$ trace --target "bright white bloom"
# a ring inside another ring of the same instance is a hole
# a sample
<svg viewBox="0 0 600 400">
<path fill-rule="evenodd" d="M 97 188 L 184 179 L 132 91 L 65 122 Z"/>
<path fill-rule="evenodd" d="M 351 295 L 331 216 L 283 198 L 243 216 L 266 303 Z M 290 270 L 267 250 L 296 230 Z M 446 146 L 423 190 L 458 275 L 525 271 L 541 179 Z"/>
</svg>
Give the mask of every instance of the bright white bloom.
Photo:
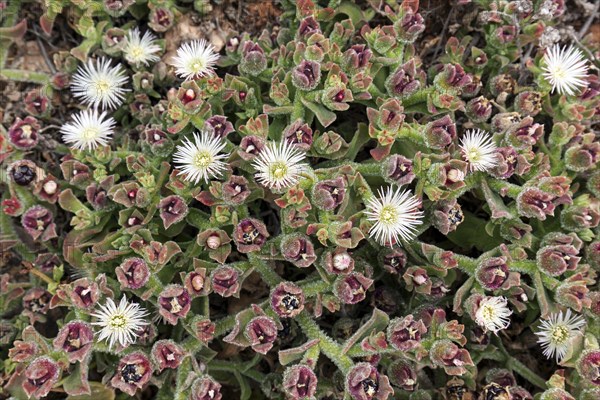
<svg viewBox="0 0 600 400">
<path fill-rule="evenodd" d="M 390 185 L 387 190 L 379 189 L 379 197 L 372 197 L 367 201 L 365 214 L 368 220 L 375 222 L 369 231 L 370 236 L 382 245 L 386 245 L 393 246 L 393 244 L 398 242 L 400 238 L 406 241 L 412 240 L 415 236 L 416 227 L 422 224 L 423 212 L 418 210 L 420 202 L 410 191 L 403 191 L 399 188 L 394 191 Z"/>
<path fill-rule="evenodd" d="M 101 341 L 106 339 L 109 343 L 109 349 L 117 342 L 124 347 L 136 342 L 136 332 L 144 326 L 150 324 L 144 319 L 148 314 L 145 309 L 141 308 L 139 304 L 135 303 L 129 303 L 124 295 L 117 307 L 116 303 L 109 297 L 105 305 L 101 305 L 99 310 L 92 314 L 98 321 L 91 323 L 93 325 L 102 327 L 100 328 L 98 340 Z"/>
<path fill-rule="evenodd" d="M 256 170 L 255 178 L 263 185 L 271 189 L 278 191 L 293 186 L 298 182 L 300 175 L 308 169 L 308 165 L 303 162 L 305 159 L 305 154 L 292 144 L 290 144 L 285 140 L 277 144 L 272 142 L 267 144 L 261 151 L 254 161 L 253 166 Z"/>
<path fill-rule="evenodd" d="M 211 178 L 219 178 L 225 169 L 227 164 L 222 160 L 227 158 L 230 154 L 218 154 L 225 148 L 226 144 L 220 137 L 214 135 L 209 132 L 204 131 L 199 134 L 194 132 L 194 143 L 185 137 L 182 145 L 177 146 L 177 150 L 174 156 L 174 161 L 181 170 L 178 175 L 186 174 L 185 180 L 192 181 L 197 184 L 203 179 L 206 183 Z"/>
<path fill-rule="evenodd" d="M 161 59 L 156 53 L 161 51 L 161 47 L 155 43 L 156 37 L 147 30 L 142 37 L 137 27 L 129 31 L 123 51 L 126 60 L 131 64 L 138 66 L 141 64 L 147 65 L 151 62 L 155 62 Z"/>
<path fill-rule="evenodd" d="M 565 356 L 573 338 L 582 334 L 580 330 L 586 323 L 584 317 L 577 315 L 572 315 L 571 310 L 567 309 L 566 313 L 560 312 L 551 314 L 548 319 L 541 321 L 540 330 L 534 333 L 539 337 L 537 342 L 541 345 L 544 355 L 548 358 L 555 357 L 557 362 L 560 362 Z"/>
<path fill-rule="evenodd" d="M 496 151 L 497 151 L 497 147 L 493 141 L 491 135 L 484 131 L 478 129 L 475 131 L 467 131 L 461 140 L 460 147 L 463 158 L 469 163 L 469 167 L 471 171 L 486 171 L 495 166 L 498 162 Z"/>
<path fill-rule="evenodd" d="M 215 51 L 214 47 L 205 40 L 202 39 L 193 41 L 189 43 L 185 43 L 177 50 L 177 54 L 172 60 L 171 64 L 176 67 L 176 74 L 187 80 L 195 79 L 213 73 L 213 69 L 220 56 Z"/>
<path fill-rule="evenodd" d="M 543 63 L 542 70 L 544 71 L 543 76 L 552 86 L 552 92 L 556 91 L 560 94 L 574 95 L 579 89 L 588 85 L 584 79 L 588 76 L 588 67 L 581 51 L 572 46 L 561 48 L 558 44 L 547 50 L 543 58 Z"/>
<path fill-rule="evenodd" d="M 115 108 L 119 106 L 123 103 L 125 93 L 130 90 L 123 87 L 128 79 L 120 65 L 111 68 L 109 58 L 102 57 L 97 59 L 95 63 L 90 59 L 85 65 L 79 67 L 76 74 L 72 77 L 71 89 L 75 97 L 79 98 L 85 103 L 95 107 L 102 106 L 102 108 Z"/>
<path fill-rule="evenodd" d="M 113 133 L 113 129 L 116 122 L 112 117 L 107 118 L 107 112 L 99 113 L 97 109 L 88 109 L 72 116 L 73 121 L 62 126 L 60 130 L 65 143 L 70 144 L 72 148 L 80 150 L 92 150 L 99 146 L 106 146 Z"/>
<path fill-rule="evenodd" d="M 496 333 L 502 329 L 506 329 L 510 324 L 510 316 L 512 312 L 508 307 L 507 298 L 500 296 L 496 297 L 486 297 L 482 299 L 476 312 L 476 323 L 487 330 Z"/>
</svg>

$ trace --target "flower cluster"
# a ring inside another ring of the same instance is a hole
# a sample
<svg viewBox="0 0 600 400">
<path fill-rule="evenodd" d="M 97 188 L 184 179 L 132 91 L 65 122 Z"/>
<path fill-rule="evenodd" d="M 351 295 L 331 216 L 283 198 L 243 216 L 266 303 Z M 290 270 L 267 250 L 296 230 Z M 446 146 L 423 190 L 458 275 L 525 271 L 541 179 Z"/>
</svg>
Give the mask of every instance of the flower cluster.
<svg viewBox="0 0 600 400">
<path fill-rule="evenodd" d="M 50 73 L 4 68 L 7 57 L 0 58 L 1 76 L 22 90 L 22 105 L 11 101 L 2 114 L 8 126 L 0 132 L 1 189 L 0 346 L 0 393 L 17 398 L 96 396 L 212 400 L 230 397 L 307 400 L 318 399 L 597 399 L 600 394 L 600 291 L 596 280 L 600 266 L 600 79 L 598 75 L 600 44 L 586 36 L 573 41 L 560 35 L 574 19 L 562 0 L 458 1 L 444 7 L 446 22 L 420 1 L 348 1 L 284 0 L 249 6 L 253 14 L 275 13 L 261 32 L 239 24 L 240 32 L 229 31 L 230 2 L 114 1 L 48 1 L 39 23 L 47 35 L 65 20 L 63 39 L 49 42 L 36 30 L 35 43 L 54 43 Z M 26 23 L 1 28 L 7 37 L 1 48 L 26 35 Z M 79 45 L 64 52 L 55 46 L 81 39 Z M 18 10 L 10 4 L 6 24 Z"/>
</svg>

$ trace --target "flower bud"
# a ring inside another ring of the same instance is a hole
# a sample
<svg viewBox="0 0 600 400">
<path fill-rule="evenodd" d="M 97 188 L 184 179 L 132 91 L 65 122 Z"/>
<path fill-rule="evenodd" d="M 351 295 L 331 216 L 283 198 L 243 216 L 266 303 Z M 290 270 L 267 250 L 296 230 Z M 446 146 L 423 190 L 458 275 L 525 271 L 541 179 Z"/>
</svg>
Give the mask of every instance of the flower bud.
<svg viewBox="0 0 600 400">
<path fill-rule="evenodd" d="M 319 182 L 313 186 L 312 195 L 313 204 L 318 208 L 327 211 L 333 211 L 337 207 L 343 203 L 346 195 L 346 187 L 344 178 L 338 177 L 334 179 L 324 180 Z"/>
<path fill-rule="evenodd" d="M 382 374 L 372 365 L 366 362 L 362 362 L 356 364 L 348 373 L 346 377 L 346 390 L 354 400 L 368 400 L 372 399 L 383 400 L 387 399 L 394 392 L 389 383 L 388 377 Z"/>
<path fill-rule="evenodd" d="M 407 263 L 407 256 L 405 252 L 401 249 L 387 248 L 380 255 L 381 258 L 380 263 L 383 265 L 384 269 L 393 274 L 398 274 L 402 273 Z"/>
<path fill-rule="evenodd" d="M 332 251 L 328 250 L 323 253 L 321 260 L 322 265 L 326 271 L 332 274 L 347 274 L 353 271 L 355 263 L 351 255 L 348 253 L 346 248 L 338 247 Z"/>
<path fill-rule="evenodd" d="M 275 287 L 271 292 L 270 301 L 272 309 L 282 318 L 292 318 L 298 315 L 304 308 L 304 295 L 302 289 L 298 286 L 291 282 L 282 282 Z"/>
<path fill-rule="evenodd" d="M 68 160 L 61 163 L 60 167 L 64 177 L 71 184 L 79 187 L 87 185 L 91 178 L 90 170 L 88 166 L 78 161 L 74 160 Z"/>
<path fill-rule="evenodd" d="M 267 67 L 267 59 L 263 49 L 257 44 L 249 40 L 244 42 L 242 49 L 242 57 L 238 66 L 238 68 L 241 74 L 248 75 L 255 77 L 261 74 Z"/>
<path fill-rule="evenodd" d="M 393 386 L 399 387 L 401 389 L 409 392 L 413 392 L 416 388 L 417 384 L 417 375 L 414 367 L 406 361 L 398 359 L 389 366 L 387 371 L 389 375 L 389 379 Z"/>
<path fill-rule="evenodd" d="M 309 399 L 313 398 L 316 392 L 317 384 L 317 378 L 314 372 L 308 366 L 301 364 L 297 364 L 286 369 L 283 375 L 283 383 L 282 385 L 285 392 L 290 398 L 294 400 Z"/>
<path fill-rule="evenodd" d="M 27 93 L 24 100 L 25 110 L 30 114 L 37 117 L 45 115 L 49 112 L 50 106 L 50 102 L 49 98 L 45 95 L 44 91 L 37 89 L 33 89 Z"/>
<path fill-rule="evenodd" d="M 434 77 L 434 83 L 437 88 L 444 93 L 449 90 L 456 90 L 461 89 L 473 82 L 472 77 L 464 71 L 461 65 L 457 64 L 445 64 L 442 71 Z"/>
<path fill-rule="evenodd" d="M 48 174 L 44 179 L 36 181 L 34 184 L 33 191 L 37 198 L 43 201 L 53 204 L 57 202 L 60 192 L 59 183 L 57 178 L 50 174 Z"/>
<path fill-rule="evenodd" d="M 393 154 L 386 159 L 382 165 L 382 173 L 384 177 L 388 182 L 397 184 L 399 186 L 410 184 L 414 179 L 415 175 L 413 172 L 413 161 L 399 154 Z"/>
<path fill-rule="evenodd" d="M 542 97 L 541 93 L 534 91 L 525 91 L 518 94 L 514 100 L 515 110 L 516 111 L 523 115 L 531 116 L 535 116 L 541 112 L 542 108 Z"/>
<path fill-rule="evenodd" d="M 580 197 L 575 200 L 575 204 L 568 207 L 563 210 L 560 217 L 561 225 L 565 230 L 577 232 L 586 229 L 596 228 L 600 222 L 600 213 L 599 209 L 600 203 L 594 199 L 594 202 L 586 202 L 585 200 L 581 201 L 582 197 Z"/>
<path fill-rule="evenodd" d="M 251 218 L 245 218 L 238 223 L 235 228 L 233 234 L 233 239 L 237 246 L 238 251 L 242 253 L 246 253 L 258 251 L 261 249 L 270 235 L 267 231 L 266 226 L 261 221 Z"/>
<path fill-rule="evenodd" d="M 394 97 L 406 97 L 416 92 L 421 86 L 420 74 L 417 70 L 414 60 L 411 60 L 403 65 L 399 66 L 393 74 L 386 80 L 385 85 L 388 93 Z"/>
<path fill-rule="evenodd" d="M 173 325 L 177 324 L 179 318 L 185 318 L 191 307 L 191 299 L 190 295 L 183 286 L 177 285 L 169 285 L 161 292 L 158 298 L 159 310 L 159 314 L 169 323 Z"/>
<path fill-rule="evenodd" d="M 292 82 L 297 89 L 305 91 L 310 91 L 316 88 L 320 82 L 321 76 L 320 64 L 316 62 L 312 61 L 304 60 L 296 67 L 292 71 Z"/>
<path fill-rule="evenodd" d="M 195 337 L 203 343 L 208 344 L 214 337 L 216 327 L 215 323 L 212 322 L 208 319 L 201 319 L 194 322 L 193 326 Z"/>
<path fill-rule="evenodd" d="M 538 189 L 533 187 L 529 187 L 520 192 L 517 198 L 517 208 L 519 215 L 530 218 L 536 218 L 543 221 L 549 215 L 554 215 L 555 206 L 553 202 L 555 197 Z"/>
<path fill-rule="evenodd" d="M 493 368 L 488 371 L 486 375 L 486 381 L 492 383 L 497 383 L 500 387 L 504 387 L 515 386 L 517 383 L 515 378 L 511 371 L 506 369 L 500 368 Z"/>
<path fill-rule="evenodd" d="M 84 309 L 89 309 L 95 306 L 98 301 L 100 296 L 99 287 L 97 283 L 86 278 L 82 278 L 75 281 L 71 284 L 70 297 L 72 302 L 76 307 Z"/>
<path fill-rule="evenodd" d="M 354 44 L 349 49 L 344 52 L 343 57 L 342 65 L 344 70 L 358 71 L 365 68 L 369 65 L 369 61 L 373 54 L 369 48 L 363 44 Z"/>
<path fill-rule="evenodd" d="M 140 327 L 135 331 L 135 335 L 137 339 L 136 343 L 138 343 L 141 345 L 147 345 L 153 343 L 155 338 L 157 337 L 157 330 L 153 323 L 148 324 Z"/>
<path fill-rule="evenodd" d="M 303 19 L 300 23 L 297 33 L 302 38 L 307 38 L 314 33 L 320 33 L 321 31 L 320 26 L 316 19 L 312 16 Z"/>
<path fill-rule="evenodd" d="M 263 149 L 265 145 L 265 139 L 259 136 L 251 135 L 243 137 L 241 141 L 239 146 L 238 153 L 243 160 L 249 161 L 255 158 Z"/>
<path fill-rule="evenodd" d="M 173 25 L 175 21 L 175 17 L 173 13 L 170 9 L 162 7 L 155 7 L 151 9 L 149 17 L 148 16 L 149 21 L 148 26 L 156 32 L 165 32 L 170 29 Z"/>
<path fill-rule="evenodd" d="M 506 281 L 509 274 L 509 270 L 506 257 L 491 257 L 482 261 L 478 266 L 475 272 L 475 276 L 478 282 L 487 290 L 498 290 Z"/>
<path fill-rule="evenodd" d="M 146 355 L 140 351 L 136 351 L 125 356 L 120 360 L 117 368 L 117 372 L 110 382 L 112 386 L 123 391 L 130 396 L 134 396 L 137 390 L 138 389 L 142 389 L 152 376 L 153 371 L 150 361 Z"/>
<path fill-rule="evenodd" d="M 222 400 L 221 385 L 211 377 L 206 375 L 195 380 L 191 392 L 191 400 Z"/>
<path fill-rule="evenodd" d="M 186 354 L 182 347 L 171 340 L 159 340 L 152 346 L 151 355 L 152 360 L 157 367 L 159 372 L 162 372 L 165 368 L 177 369 L 181 363 Z"/>
<path fill-rule="evenodd" d="M 60 367 L 53 359 L 43 356 L 45 357 L 39 357 L 32 361 L 27 367 L 24 372 L 24 376 L 25 378 L 22 383 L 22 387 L 28 397 L 41 398 L 47 396 L 54 385 L 58 382 L 60 373 Z"/>
<path fill-rule="evenodd" d="M 277 338 L 277 331 L 278 333 L 277 325 L 274 320 L 266 316 L 256 316 L 248 322 L 244 331 L 244 335 L 249 342 L 253 350 L 262 354 L 266 354 L 273 346 L 273 344 Z"/>
<path fill-rule="evenodd" d="M 300 268 L 306 268 L 313 264 L 317 257 L 314 250 L 314 247 L 309 237 L 298 234 L 292 234 L 284 237 L 281 242 L 280 247 L 281 253 L 285 259 Z"/>
<path fill-rule="evenodd" d="M 587 296 L 589 289 L 587 286 L 587 281 L 582 278 L 580 274 L 571 276 L 569 280 L 562 282 L 555 290 L 555 298 L 558 303 L 566 307 L 569 307 L 578 312 L 580 312 L 584 307 L 589 308 L 591 301 Z"/>
<path fill-rule="evenodd" d="M 184 281 L 184 286 L 191 297 L 197 297 L 207 295 L 210 287 L 209 282 L 206 277 L 206 268 L 196 268 L 195 270 L 190 272 L 186 274 Z"/>
<path fill-rule="evenodd" d="M 536 255 L 537 266 L 544 272 L 552 276 L 559 276 L 567 271 L 571 271 L 576 269 L 580 260 L 578 256 L 578 249 L 571 245 L 551 245 L 540 248 Z"/>
<path fill-rule="evenodd" d="M 116 268 L 115 273 L 120 284 L 121 284 L 121 288 L 128 288 L 134 290 L 142 288 L 148 281 L 150 277 L 150 271 L 144 260 L 140 258 L 135 257 L 133 258 L 128 258 L 121 263 L 121 265 Z"/>
<path fill-rule="evenodd" d="M 8 135 L 11 145 L 20 150 L 29 150 L 34 148 L 37 144 L 39 140 L 39 136 L 38 132 L 40 128 L 40 125 L 36 118 L 28 115 L 23 121 L 18 117 L 8 131 Z"/>
<path fill-rule="evenodd" d="M 104 8 L 108 14 L 114 17 L 119 17 L 125 14 L 127 10 L 131 5 L 135 4 L 135 0 L 104 0 L 103 2 Z"/>
<path fill-rule="evenodd" d="M 214 115 L 206 120 L 205 125 L 211 132 L 212 130 L 213 135 L 217 136 L 221 138 L 226 138 L 230 132 L 231 133 L 235 131 L 232 122 L 227 121 L 227 117 L 220 115 Z"/>
<path fill-rule="evenodd" d="M 18 197 L 12 197 L 2 200 L 1 207 L 2 205 L 2 211 L 7 215 L 12 217 L 16 217 L 20 216 L 23 212 L 23 205 Z"/>
<path fill-rule="evenodd" d="M 142 146 L 144 149 L 148 149 L 155 155 L 164 157 L 171 154 L 173 150 L 174 146 L 172 140 L 168 138 L 167 134 L 159 128 L 152 126 L 154 127 L 147 128 L 141 133 Z"/>
<path fill-rule="evenodd" d="M 165 229 L 168 229 L 170 226 L 183 220 L 188 213 L 188 207 L 185 201 L 182 197 L 176 195 L 172 195 L 162 199 L 158 204 L 159 214 L 163 222 Z"/>
<path fill-rule="evenodd" d="M 586 251 L 586 261 L 595 269 L 600 269 L 600 241 L 594 241 L 587 246 Z"/>
<path fill-rule="evenodd" d="M 432 223 L 442 234 L 446 235 L 450 232 L 455 231 L 460 224 L 464 221 L 464 215 L 461 206 L 456 202 L 456 198 L 451 200 L 443 200 L 435 203 L 433 210 L 432 208 L 433 214 Z"/>
<path fill-rule="evenodd" d="M 503 99 L 504 99 L 509 95 L 513 93 L 517 83 L 513 77 L 507 74 L 499 74 L 489 79 L 489 85 L 490 91 L 493 96 L 498 96 Z M 514 114 L 519 115 L 515 112 Z"/>
<path fill-rule="evenodd" d="M 338 277 L 334 284 L 334 292 L 337 298 L 344 304 L 355 304 L 364 300 L 366 296 L 366 292 L 373 283 L 373 281 L 360 273 L 352 272 L 352 273 Z"/>
<path fill-rule="evenodd" d="M 91 326 L 87 323 L 80 321 L 71 321 L 62 327 L 53 342 L 54 349 L 58 351 L 66 351 L 69 362 L 73 363 L 76 361 L 84 362 L 87 356 L 91 353 L 94 340 L 94 334 Z"/>
<path fill-rule="evenodd" d="M 572 146 L 567 149 L 564 156 L 566 166 L 568 170 L 579 172 L 585 171 L 594 168 L 600 160 L 600 143 L 596 142 L 591 143 L 586 143 Z"/>
<path fill-rule="evenodd" d="M 9 165 L 8 169 L 8 173 L 10 177 L 14 183 L 20 186 L 27 186 L 33 183 L 35 183 L 38 178 L 39 173 L 38 171 L 39 169 L 35 163 L 29 160 L 24 159 L 15 162 Z"/>
<path fill-rule="evenodd" d="M 479 123 L 486 122 L 490 118 L 492 111 L 492 106 L 489 100 L 487 100 L 484 96 L 480 96 L 470 100 L 467 104 L 466 103 L 465 112 L 469 119 L 474 123 Z"/>
<path fill-rule="evenodd" d="M 432 282 L 426 270 L 420 267 L 413 266 L 408 268 L 404 274 L 403 278 L 406 284 L 406 288 L 409 292 L 414 290 L 417 294 L 418 293 L 429 295 L 431 292 Z"/>
<path fill-rule="evenodd" d="M 418 13 L 413 11 L 411 7 L 401 7 L 399 17 L 394 24 L 394 30 L 396 31 L 398 40 L 405 43 L 413 43 L 421 32 L 422 33 L 425 29 L 424 18 Z"/>
<path fill-rule="evenodd" d="M 415 320 L 412 314 L 402 318 L 397 318 L 391 321 L 388 327 L 387 336 L 389 341 L 395 349 L 405 352 L 412 350 L 418 347 L 422 336 L 428 331 L 422 320 Z"/>
<path fill-rule="evenodd" d="M 214 270 L 211 275 L 211 280 L 213 291 L 224 297 L 229 297 L 235 294 L 237 294 L 241 286 L 240 277 L 240 272 L 235 268 L 225 265 Z"/>
<path fill-rule="evenodd" d="M 512 386 L 507 389 L 511 400 L 534 400 L 534 397 L 525 389 L 519 386 Z"/>
<path fill-rule="evenodd" d="M 39 349 L 37 344 L 30 341 L 26 341 L 16 340 L 13 344 L 14 347 L 10 348 L 8 354 L 8 358 L 12 361 L 16 363 L 22 363 L 30 360 L 37 354 Z"/>
<path fill-rule="evenodd" d="M 506 140 L 516 148 L 519 149 L 527 149 L 535 145 L 540 138 L 544 136 L 544 126 L 534 122 L 533 117 L 528 116 L 520 121 L 510 124 L 506 129 Z"/>
<path fill-rule="evenodd" d="M 296 147 L 301 150 L 306 151 L 310 150 L 311 146 L 313 142 L 313 132 L 309 125 L 305 123 L 300 119 L 298 119 L 286 128 L 283 132 L 283 139 L 292 144 Z"/>
<path fill-rule="evenodd" d="M 496 159 L 498 163 L 488 171 L 491 175 L 500 179 L 508 179 L 515 173 L 520 176 L 526 173 L 531 169 L 531 165 L 525 157 L 517 152 L 513 147 L 501 147 L 496 149 Z"/>
<path fill-rule="evenodd" d="M 102 48 L 107 55 L 112 56 L 117 56 L 121 53 L 125 46 L 126 42 L 126 33 L 123 29 L 117 28 L 109 28 L 102 37 L 102 41 L 101 42 Z"/>
<path fill-rule="evenodd" d="M 21 221 L 23 227 L 28 234 L 35 240 L 41 239 L 42 243 L 57 237 L 56 228 L 54 221 L 54 217 L 51 211 L 40 205 L 36 205 L 28 209 L 23 215 Z"/>
<path fill-rule="evenodd" d="M 449 375 L 461 376 L 467 372 L 466 366 L 474 366 L 468 350 L 459 348 L 458 346 L 449 340 L 443 339 L 435 342 L 431 348 L 430 353 L 430 357 L 434 365 L 436 365 L 444 368 L 445 372 Z"/>
<path fill-rule="evenodd" d="M 456 126 L 450 115 L 445 115 L 445 116 L 429 123 L 426 125 L 424 134 L 427 145 L 435 149 L 443 149 L 451 143 L 456 137 Z"/>
</svg>

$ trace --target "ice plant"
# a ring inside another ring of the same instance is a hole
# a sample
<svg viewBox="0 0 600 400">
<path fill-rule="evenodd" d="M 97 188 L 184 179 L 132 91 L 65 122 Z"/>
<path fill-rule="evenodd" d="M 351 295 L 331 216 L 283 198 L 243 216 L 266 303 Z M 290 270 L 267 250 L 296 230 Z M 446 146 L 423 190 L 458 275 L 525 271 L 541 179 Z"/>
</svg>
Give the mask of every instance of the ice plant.
<svg viewBox="0 0 600 400">
<path fill-rule="evenodd" d="M 214 46 L 206 41 L 202 39 L 183 44 L 178 48 L 176 56 L 172 59 L 171 63 L 176 69 L 176 74 L 180 77 L 189 80 L 196 79 L 204 76 L 213 74 L 215 65 L 219 59 L 219 55 L 215 51 Z"/>
<path fill-rule="evenodd" d="M 177 146 L 173 159 L 180 170 L 179 175 L 185 175 L 185 180 L 190 181 L 196 184 L 203 180 L 206 182 L 213 178 L 220 178 L 227 165 L 223 160 L 229 157 L 230 154 L 220 153 L 226 146 L 225 142 L 219 137 L 205 131 L 198 133 L 194 133 L 194 143 L 187 138 L 184 139 L 181 145 Z"/>
<path fill-rule="evenodd" d="M 268 144 L 262 149 L 257 157 L 252 164 L 256 171 L 255 177 L 258 182 L 267 187 L 278 191 L 288 188 L 298 183 L 302 173 L 306 171 L 308 166 L 305 162 L 305 154 L 286 141 L 282 141 L 277 144 L 272 142 Z"/>
<path fill-rule="evenodd" d="M 418 210 L 421 202 L 409 191 L 398 188 L 395 190 L 390 186 L 385 189 L 381 188 L 379 191 L 379 197 L 372 197 L 367 201 L 365 213 L 369 221 L 374 222 L 373 226 L 369 229 L 369 235 L 382 245 L 387 245 L 391 247 L 401 239 L 405 241 L 409 241 L 415 237 L 417 226 L 422 225 L 423 212 Z"/>
<path fill-rule="evenodd" d="M 111 298 L 107 298 L 106 303 L 93 313 L 91 315 L 97 319 L 92 325 L 100 327 L 98 341 L 106 340 L 111 350 L 116 343 L 123 347 L 126 347 L 136 342 L 137 338 L 136 332 L 150 323 L 146 319 L 147 311 L 138 304 L 133 302 L 129 302 L 124 294 L 118 306 Z"/>
<path fill-rule="evenodd" d="M 510 324 L 510 316 L 513 312 L 507 307 L 508 300 L 504 297 L 485 297 L 480 302 L 476 314 L 476 321 L 478 325 L 496 334 L 501 330 L 506 329 Z"/>
<path fill-rule="evenodd" d="M 460 145 L 461 152 L 463 159 L 469 163 L 469 167 L 471 171 L 487 171 L 497 165 L 498 161 L 496 152 L 497 148 L 490 135 L 486 132 L 479 129 L 475 131 L 467 131 L 461 140 Z"/>
<path fill-rule="evenodd" d="M 574 95 L 581 89 L 587 85 L 586 79 L 588 75 L 588 66 L 581 51 L 573 46 L 566 46 L 562 48 L 557 44 L 547 50 L 542 60 L 543 64 L 542 67 L 544 79 L 552 85 L 552 91 L 561 94 Z"/>
<path fill-rule="evenodd" d="M 107 146 L 114 132 L 115 121 L 112 117 L 108 117 L 106 112 L 99 113 L 97 109 L 88 109 L 72 116 L 72 121 L 66 124 L 61 127 L 62 138 L 65 143 L 70 144 L 72 148 L 80 150 L 93 150 L 99 146 Z"/>
<path fill-rule="evenodd" d="M 581 328 L 586 325 L 585 319 L 580 315 L 574 315 L 569 308 L 564 312 L 562 311 L 551 314 L 547 319 L 542 320 L 538 331 L 534 332 L 538 337 L 538 342 L 543 350 L 543 354 L 548 358 L 555 358 L 557 362 L 562 361 L 571 345 L 572 339 L 581 334 Z"/>
<path fill-rule="evenodd" d="M 128 78 L 123 68 L 119 65 L 112 67 L 110 58 L 102 57 L 93 62 L 91 59 L 84 65 L 79 67 L 76 74 L 72 77 L 71 89 L 75 97 L 79 98 L 85 103 L 93 107 L 112 108 L 117 108 L 122 104 L 125 98 L 125 93 L 130 90 L 123 87 L 127 82 Z"/>
<path fill-rule="evenodd" d="M 158 61 L 160 58 L 156 53 L 160 52 L 161 48 L 160 46 L 156 44 L 156 39 L 154 35 L 147 30 L 142 37 L 139 30 L 136 26 L 128 33 L 123 51 L 126 60 L 131 64 L 138 66 L 142 64 L 147 66 L 151 63 Z"/>
</svg>

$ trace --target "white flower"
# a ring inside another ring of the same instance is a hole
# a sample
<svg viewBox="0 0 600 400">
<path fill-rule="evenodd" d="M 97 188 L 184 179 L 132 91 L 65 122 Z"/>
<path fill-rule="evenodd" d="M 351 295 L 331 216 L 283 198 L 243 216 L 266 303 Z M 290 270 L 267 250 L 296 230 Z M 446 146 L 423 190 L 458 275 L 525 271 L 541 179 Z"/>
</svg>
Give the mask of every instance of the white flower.
<svg viewBox="0 0 600 400">
<path fill-rule="evenodd" d="M 510 316 L 512 312 L 508 307 L 506 298 L 501 296 L 497 297 L 486 297 L 482 299 L 476 312 L 476 323 L 487 330 L 496 333 L 502 329 L 506 329 L 510 324 Z"/>
<path fill-rule="evenodd" d="M 150 324 L 144 319 L 148 314 L 145 309 L 141 308 L 139 304 L 135 303 L 129 303 L 124 295 L 117 307 L 116 303 L 109 297 L 105 305 L 101 305 L 99 310 L 91 315 L 99 320 L 91 324 L 102 327 L 100 331 L 98 340 L 108 340 L 110 349 L 117 342 L 124 347 L 136 342 L 136 332 L 144 326 Z"/>
<path fill-rule="evenodd" d="M 261 151 L 255 159 L 252 165 L 256 170 L 255 178 L 263 185 L 271 189 L 278 191 L 293 186 L 298 182 L 300 175 L 308 169 L 308 165 L 302 162 L 305 160 L 305 154 L 298 149 L 293 145 L 284 140 L 278 144 L 272 142 L 267 144 Z"/>
<path fill-rule="evenodd" d="M 149 65 L 150 62 L 155 62 L 161 59 L 155 53 L 161 51 L 161 47 L 155 43 L 155 36 L 147 30 L 142 37 L 137 27 L 129 31 L 123 51 L 126 60 L 131 64 L 138 66 L 140 64 Z"/>
<path fill-rule="evenodd" d="M 106 118 L 106 112 L 99 113 L 97 109 L 92 110 L 88 109 L 72 116 L 73 121 L 62 126 L 60 130 L 65 143 L 71 144 L 71 148 L 82 150 L 92 150 L 99 146 L 106 146 L 113 133 L 113 129 L 116 122 L 112 117 Z"/>
<path fill-rule="evenodd" d="M 560 312 L 551 314 L 548 319 L 541 321 L 540 330 L 534 333 L 539 337 L 537 342 L 541 345 L 544 355 L 548 358 L 555 357 L 557 362 L 560 362 L 565 356 L 569 347 L 571 346 L 571 340 L 582 333 L 580 330 L 586 323 L 582 316 L 572 315 L 571 310 L 567 309 L 566 313 Z"/>
<path fill-rule="evenodd" d="M 463 158 L 469 163 L 469 167 L 471 171 L 486 171 L 498 164 L 498 161 L 496 152 L 497 148 L 490 135 L 486 132 L 478 129 L 477 131 L 467 131 L 461 140 L 460 147 Z"/>
<path fill-rule="evenodd" d="M 588 67 L 581 51 L 572 46 L 561 48 L 558 44 L 547 50 L 543 58 L 543 63 L 542 70 L 544 71 L 543 76 L 552 86 L 552 92 L 556 91 L 560 94 L 574 95 L 579 89 L 588 85 L 584 79 L 588 76 Z"/>
<path fill-rule="evenodd" d="M 78 68 L 77 73 L 72 77 L 71 89 L 75 97 L 79 98 L 85 103 L 95 107 L 102 106 L 102 108 L 115 108 L 121 105 L 124 99 L 124 93 L 130 90 L 122 87 L 128 79 L 120 65 L 113 67 L 110 66 L 110 59 L 103 57 L 94 62 L 90 59 L 85 65 Z"/>
<path fill-rule="evenodd" d="M 227 164 L 221 160 L 228 158 L 229 154 L 218 154 L 225 148 L 226 144 L 220 137 L 213 135 L 209 132 L 204 131 L 199 134 L 194 133 L 194 143 L 185 137 L 182 145 L 177 146 L 177 150 L 174 156 L 174 161 L 181 170 L 178 175 L 186 174 L 185 180 L 192 181 L 196 184 L 202 180 L 208 182 L 209 178 L 218 178 L 225 169 Z"/>
<path fill-rule="evenodd" d="M 213 73 L 213 68 L 220 57 L 215 51 L 214 47 L 205 40 L 202 39 L 183 44 L 177 51 L 177 54 L 173 59 L 171 64 L 176 67 L 176 72 L 179 76 L 188 80 L 195 79 Z"/>
<path fill-rule="evenodd" d="M 383 245 L 389 245 L 390 247 L 401 238 L 406 241 L 409 241 L 415 237 L 416 227 L 422 224 L 423 212 L 418 210 L 420 202 L 410 191 L 403 191 L 399 188 L 393 191 L 392 187 L 388 187 L 387 190 L 379 189 L 379 198 L 373 197 L 367 201 L 365 213 L 369 221 L 376 222 L 369 231 L 370 236 Z"/>
</svg>

